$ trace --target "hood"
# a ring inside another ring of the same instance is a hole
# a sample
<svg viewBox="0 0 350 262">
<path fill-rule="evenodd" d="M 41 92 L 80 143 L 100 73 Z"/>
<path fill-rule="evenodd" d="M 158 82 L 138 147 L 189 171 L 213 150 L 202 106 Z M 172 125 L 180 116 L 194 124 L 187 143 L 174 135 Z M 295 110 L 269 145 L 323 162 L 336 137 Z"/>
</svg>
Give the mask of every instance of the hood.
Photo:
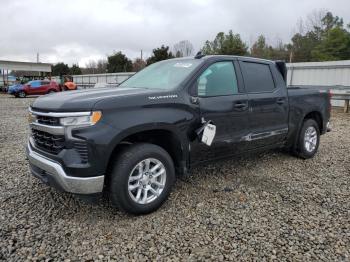
<svg viewBox="0 0 350 262">
<path fill-rule="evenodd" d="M 96 89 L 92 89 L 73 91 L 68 91 L 50 94 L 38 98 L 32 103 L 32 108 L 37 110 L 46 112 L 50 112 L 79 111 L 91 111 L 94 105 L 98 102 L 104 99 L 109 98 L 135 95 L 140 94 L 148 93 L 150 90 L 139 88 L 100 88 Z"/>
<path fill-rule="evenodd" d="M 14 84 L 16 85 L 9 86 L 9 91 L 18 91 L 23 90 L 23 87 L 25 87 L 21 84 Z"/>
</svg>

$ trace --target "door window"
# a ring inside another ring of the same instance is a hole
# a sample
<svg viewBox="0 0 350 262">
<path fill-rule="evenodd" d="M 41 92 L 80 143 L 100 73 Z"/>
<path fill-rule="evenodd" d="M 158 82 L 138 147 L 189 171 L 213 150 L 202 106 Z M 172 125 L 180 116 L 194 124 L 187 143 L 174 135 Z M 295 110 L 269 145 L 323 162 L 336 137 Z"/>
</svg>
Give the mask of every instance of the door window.
<svg viewBox="0 0 350 262">
<path fill-rule="evenodd" d="M 223 62 L 217 62 L 209 66 L 200 76 L 197 81 L 198 95 L 201 96 L 215 96 L 232 95 L 238 93 L 238 87 L 237 80 L 233 64 L 231 61 L 227 61 Z"/>
<path fill-rule="evenodd" d="M 31 81 L 27 83 L 29 84 L 31 88 L 39 88 L 41 85 L 41 81 Z"/>
<path fill-rule="evenodd" d="M 270 68 L 268 64 L 257 63 L 251 62 L 243 62 L 241 63 L 244 80 L 246 91 L 249 93 L 270 92 L 274 90 L 275 87 L 273 79 L 271 73 Z"/>
<path fill-rule="evenodd" d="M 41 81 L 41 86 L 49 85 L 51 83 L 48 81 Z"/>
</svg>

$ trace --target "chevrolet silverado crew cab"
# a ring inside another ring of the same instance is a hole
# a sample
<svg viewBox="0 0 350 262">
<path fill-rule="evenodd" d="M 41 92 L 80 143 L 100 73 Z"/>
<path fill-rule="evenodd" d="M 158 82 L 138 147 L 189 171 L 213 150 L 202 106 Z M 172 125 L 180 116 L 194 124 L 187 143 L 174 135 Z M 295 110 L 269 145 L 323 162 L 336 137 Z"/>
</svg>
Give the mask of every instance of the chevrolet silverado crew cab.
<svg viewBox="0 0 350 262">
<path fill-rule="evenodd" d="M 194 57 L 165 60 L 151 65 L 131 77 L 115 88 L 106 88 L 57 93 L 44 96 L 36 99 L 29 109 L 30 128 L 31 132 L 26 150 L 32 174 L 51 186 L 78 195 L 95 195 L 107 192 L 111 202 L 126 212 L 137 214 L 149 213 L 159 208 L 169 195 L 177 175 L 186 175 L 191 167 L 211 160 L 279 147 L 284 147 L 294 154 L 305 159 L 313 157 L 318 149 L 321 135 L 327 131 L 330 115 L 330 94 L 326 91 L 321 91 L 314 89 L 286 88 L 286 67 L 284 63 L 245 57 L 227 56 L 206 56 L 199 54 Z"/>
</svg>

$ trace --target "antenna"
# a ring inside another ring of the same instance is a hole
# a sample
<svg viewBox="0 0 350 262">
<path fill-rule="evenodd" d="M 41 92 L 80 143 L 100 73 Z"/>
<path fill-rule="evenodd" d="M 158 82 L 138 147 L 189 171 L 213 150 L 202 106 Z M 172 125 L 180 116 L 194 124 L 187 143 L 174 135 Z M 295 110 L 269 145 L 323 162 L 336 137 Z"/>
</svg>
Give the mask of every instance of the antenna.
<svg viewBox="0 0 350 262">
<path fill-rule="evenodd" d="M 195 56 L 194 58 L 197 59 L 199 59 L 205 56 L 206 55 L 201 52 L 203 51 L 199 51 Z"/>
</svg>

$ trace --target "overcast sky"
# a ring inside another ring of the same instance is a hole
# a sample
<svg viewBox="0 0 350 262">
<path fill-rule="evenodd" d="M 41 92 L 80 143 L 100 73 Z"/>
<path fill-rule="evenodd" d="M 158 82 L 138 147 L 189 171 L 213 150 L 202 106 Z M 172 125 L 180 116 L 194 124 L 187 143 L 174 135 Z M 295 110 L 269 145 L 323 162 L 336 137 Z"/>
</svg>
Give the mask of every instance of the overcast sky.
<svg viewBox="0 0 350 262">
<path fill-rule="evenodd" d="M 267 36 L 269 42 L 273 44 L 279 39 L 289 41 L 295 30 L 298 19 L 304 18 L 316 9 L 326 9 L 343 18 L 346 23 L 350 23 L 350 0 L 174 0 L 78 0 L 0 0 L 0 60 L 36 61 L 36 52 L 40 52 L 40 61 L 54 63 L 62 61 L 69 64 L 77 63 L 81 66 L 85 66 L 86 62 L 92 59 L 98 59 L 120 50 L 133 59 L 140 56 L 140 49 L 144 50 L 145 57 L 149 56 L 153 48 L 158 47 L 163 44 L 171 46 L 178 41 L 186 39 L 191 41 L 195 48 L 195 52 L 199 50 L 207 39 L 212 40 L 219 31 L 226 32 L 231 29 L 236 33 L 240 33 L 243 39 L 249 44 L 261 33 Z"/>
</svg>

